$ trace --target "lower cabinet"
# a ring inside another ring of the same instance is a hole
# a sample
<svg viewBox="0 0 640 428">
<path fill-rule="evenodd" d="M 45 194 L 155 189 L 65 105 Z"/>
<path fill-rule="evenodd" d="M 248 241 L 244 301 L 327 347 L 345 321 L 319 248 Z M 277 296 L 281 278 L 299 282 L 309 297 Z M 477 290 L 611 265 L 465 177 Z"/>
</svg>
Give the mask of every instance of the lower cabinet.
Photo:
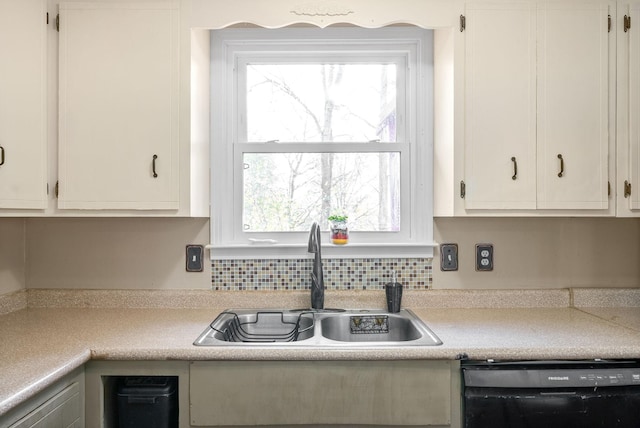
<svg viewBox="0 0 640 428">
<path fill-rule="evenodd" d="M 86 426 L 94 428 L 116 428 L 121 426 L 118 420 L 118 408 L 123 398 L 121 386 L 125 377 L 170 377 L 177 380 L 178 426 L 182 428 L 195 427 L 291 426 L 336 427 L 429 427 L 433 428 L 460 427 L 460 367 L 458 361 L 415 360 L 394 360 L 390 361 L 195 361 L 92 361 L 86 364 Z M 156 410 L 162 412 L 166 409 L 150 406 L 150 418 L 156 417 Z M 139 405 L 148 406 L 150 401 L 141 399 Z M 143 410 L 133 409 L 136 414 Z"/>
<path fill-rule="evenodd" d="M 178 427 L 189 427 L 188 395 L 189 385 L 189 362 L 183 361 L 91 361 L 86 364 L 86 426 L 92 428 L 120 428 L 132 427 L 141 428 L 147 424 L 156 428 L 176 426 L 173 416 L 174 412 L 178 412 Z M 149 384 L 125 385 L 125 379 L 144 378 L 151 379 Z M 123 427 L 119 420 L 119 412 L 123 403 L 126 408 L 123 415 Z M 169 379 L 171 386 L 162 382 L 155 382 L 160 379 Z M 172 400 L 172 404 L 166 402 Z M 177 404 L 173 401 L 175 397 Z"/>
<path fill-rule="evenodd" d="M 0 418 L 0 427 L 17 428 L 85 428 L 84 407 L 85 386 L 83 369 L 79 369 L 30 399 L 21 404 Z"/>
<path fill-rule="evenodd" d="M 190 421 L 192 427 L 309 425 L 318 426 L 404 426 L 459 427 L 460 392 L 459 365 L 453 361 L 209 361 L 190 363 Z"/>
</svg>

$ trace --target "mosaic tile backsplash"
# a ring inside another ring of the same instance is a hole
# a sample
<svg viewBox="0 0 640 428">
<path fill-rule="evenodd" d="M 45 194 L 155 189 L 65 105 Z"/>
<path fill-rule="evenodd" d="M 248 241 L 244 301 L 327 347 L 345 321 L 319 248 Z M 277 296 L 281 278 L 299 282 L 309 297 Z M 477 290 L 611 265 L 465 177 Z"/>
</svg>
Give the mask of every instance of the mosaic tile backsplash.
<svg viewBox="0 0 640 428">
<path fill-rule="evenodd" d="M 390 282 L 392 270 L 396 272 L 398 281 L 408 289 L 430 289 L 432 284 L 432 258 L 388 259 L 323 259 L 325 287 L 330 290 L 382 290 L 385 283 Z M 228 291 L 235 290 L 241 291 L 254 290 L 306 290 L 310 288 L 310 275 L 313 259 L 300 259 L 290 260 L 286 259 L 268 260 L 212 260 L 212 289 Z"/>
</svg>

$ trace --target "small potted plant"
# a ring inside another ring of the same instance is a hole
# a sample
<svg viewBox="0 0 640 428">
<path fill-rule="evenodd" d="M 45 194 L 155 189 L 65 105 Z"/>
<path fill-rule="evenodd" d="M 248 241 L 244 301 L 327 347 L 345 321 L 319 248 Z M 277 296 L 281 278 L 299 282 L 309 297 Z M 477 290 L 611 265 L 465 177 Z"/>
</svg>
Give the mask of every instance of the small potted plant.
<svg viewBox="0 0 640 428">
<path fill-rule="evenodd" d="M 330 228 L 331 233 L 330 235 L 332 243 L 336 245 L 344 245 L 348 243 L 349 237 L 348 225 L 347 224 L 348 216 L 344 215 L 332 215 L 328 217 Z"/>
</svg>

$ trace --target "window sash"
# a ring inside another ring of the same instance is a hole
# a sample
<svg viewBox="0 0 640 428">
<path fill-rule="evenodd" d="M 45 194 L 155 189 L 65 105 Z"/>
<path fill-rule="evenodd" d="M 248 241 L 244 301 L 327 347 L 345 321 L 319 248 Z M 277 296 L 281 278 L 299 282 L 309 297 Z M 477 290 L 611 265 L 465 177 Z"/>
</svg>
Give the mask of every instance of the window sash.
<svg viewBox="0 0 640 428">
<path fill-rule="evenodd" d="M 261 143 L 246 143 L 234 145 L 233 166 L 234 175 L 233 182 L 233 242 L 251 243 L 250 239 L 272 239 L 282 244 L 303 242 L 307 232 L 265 232 L 245 231 L 243 227 L 243 177 L 244 173 L 243 164 L 244 153 L 400 153 L 400 232 L 384 231 L 367 232 L 361 231 L 352 231 L 353 241 L 364 243 L 380 242 L 399 243 L 411 241 L 412 220 L 411 205 L 412 180 L 411 175 L 411 161 L 415 156 L 411 156 L 412 145 L 407 143 Z M 385 234 L 382 239 L 380 234 Z"/>
<path fill-rule="evenodd" d="M 320 64 L 324 63 L 339 64 L 396 64 L 396 115 L 397 119 L 396 142 L 403 142 L 409 140 L 409 134 L 406 124 L 406 111 L 410 110 L 408 95 L 410 88 L 411 81 L 407 78 L 410 59 L 409 53 L 400 54 L 396 52 L 381 53 L 374 55 L 359 51 L 353 51 L 348 54 L 337 54 L 329 55 L 325 52 L 297 52 L 284 51 L 263 53 L 247 52 L 235 55 L 233 70 L 235 80 L 234 84 L 235 91 L 234 96 L 235 106 L 233 110 L 237 116 L 234 143 L 248 143 L 247 98 L 247 66 L 253 64 Z"/>
</svg>

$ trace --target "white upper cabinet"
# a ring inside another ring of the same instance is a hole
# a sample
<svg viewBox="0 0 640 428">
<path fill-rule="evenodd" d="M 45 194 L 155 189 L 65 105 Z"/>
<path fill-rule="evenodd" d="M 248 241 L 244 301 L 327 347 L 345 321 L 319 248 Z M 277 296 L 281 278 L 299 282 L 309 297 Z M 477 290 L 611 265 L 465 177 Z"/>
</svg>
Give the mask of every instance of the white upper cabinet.
<svg viewBox="0 0 640 428">
<path fill-rule="evenodd" d="M 44 209 L 47 205 L 46 170 L 47 149 L 46 144 L 46 27 L 46 0 L 1 0 L 0 5 L 0 95 L 0 209 Z"/>
<path fill-rule="evenodd" d="M 173 2 L 147 3 L 64 3 L 60 5 L 59 76 L 59 209 L 149 209 L 172 210 L 179 208 L 179 6 Z"/>
<path fill-rule="evenodd" d="M 465 86 L 465 176 L 467 182 L 465 204 L 466 209 L 536 209 L 536 42 L 535 9 L 530 3 L 496 4 L 472 3 L 466 7 Z"/>
<path fill-rule="evenodd" d="M 609 97 L 609 43 L 608 22 L 609 8 L 607 4 L 583 2 L 567 3 L 557 3 L 549 2 L 538 5 L 538 209 L 608 209 Z"/>
<path fill-rule="evenodd" d="M 635 184 L 635 188 L 630 188 L 630 208 L 634 210 L 640 210 L 640 111 L 640 31 L 638 31 L 638 23 L 640 23 L 640 3 L 635 3 L 630 6 L 626 21 L 629 47 L 628 53 L 629 63 L 628 73 L 629 77 L 628 84 L 629 104 L 629 118 L 628 129 L 630 153 L 630 177 L 629 182 Z M 635 25 L 631 31 L 631 22 Z"/>
<path fill-rule="evenodd" d="M 610 9 L 615 10 L 615 5 L 603 2 L 471 2 L 467 4 L 464 17 L 464 114 L 456 118 L 464 124 L 464 163 L 463 186 L 465 214 L 509 214 L 563 215 L 581 210 L 598 215 L 610 215 L 608 187 L 610 169 L 609 153 L 615 153 L 614 139 L 609 135 L 611 88 L 615 83 L 612 71 L 616 69 L 610 58 L 611 45 L 615 42 L 608 31 Z"/>
<path fill-rule="evenodd" d="M 618 106 L 617 127 L 618 149 L 618 216 L 640 216 L 640 50 L 640 32 L 637 27 L 640 20 L 640 2 L 620 5 L 618 13 L 619 18 L 616 27 L 618 38 Z"/>
</svg>

